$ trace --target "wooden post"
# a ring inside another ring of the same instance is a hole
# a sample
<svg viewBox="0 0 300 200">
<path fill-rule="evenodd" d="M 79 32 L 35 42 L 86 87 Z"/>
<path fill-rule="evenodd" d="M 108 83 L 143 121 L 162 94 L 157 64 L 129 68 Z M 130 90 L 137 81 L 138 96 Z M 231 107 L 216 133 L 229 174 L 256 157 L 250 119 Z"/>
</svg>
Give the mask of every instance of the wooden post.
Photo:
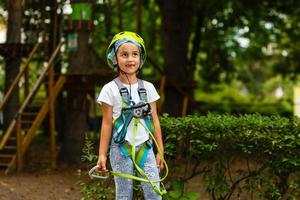
<svg viewBox="0 0 300 200">
<path fill-rule="evenodd" d="M 166 77 L 164 74 L 161 78 L 160 82 L 159 93 L 161 97 L 161 98 L 160 102 L 159 100 L 158 111 L 161 111 L 161 106 L 162 106 L 164 102 L 164 98 L 165 94 L 164 94 L 166 82 Z"/>
<path fill-rule="evenodd" d="M 186 116 L 187 112 L 188 104 L 188 99 L 189 101 L 188 96 L 185 96 L 183 100 L 182 115 L 182 117 Z"/>
<path fill-rule="evenodd" d="M 29 92 L 29 71 L 27 66 L 24 72 L 24 76 L 25 80 L 24 85 L 24 95 L 25 97 L 28 96 Z"/>
<path fill-rule="evenodd" d="M 56 169 L 57 165 L 56 160 L 56 133 L 55 128 L 56 130 L 55 123 L 55 104 L 54 92 L 55 72 L 55 65 L 54 63 L 50 69 L 48 76 L 49 80 L 48 84 L 49 90 L 49 120 L 50 138 L 50 142 L 51 162 L 51 167 L 53 170 Z M 58 7 L 57 2 L 56 0 L 52 2 L 54 2 L 55 13 L 54 11 L 54 25 L 52 46 L 52 50 L 54 51 L 56 46 L 57 46 L 58 41 L 57 37 L 58 27 L 58 16 L 56 11 Z"/>
<path fill-rule="evenodd" d="M 51 161 L 51 167 L 52 169 L 56 169 L 56 143 L 55 124 L 55 116 L 54 97 L 54 66 L 52 65 L 48 73 L 48 81 L 49 107 L 49 125 L 50 139 L 50 143 Z"/>
<path fill-rule="evenodd" d="M 20 172 L 22 171 L 24 166 L 23 157 L 22 147 L 21 145 L 22 141 L 21 128 L 21 120 L 20 116 L 21 115 L 17 116 L 16 125 L 16 132 L 17 148 L 17 171 Z"/>
</svg>

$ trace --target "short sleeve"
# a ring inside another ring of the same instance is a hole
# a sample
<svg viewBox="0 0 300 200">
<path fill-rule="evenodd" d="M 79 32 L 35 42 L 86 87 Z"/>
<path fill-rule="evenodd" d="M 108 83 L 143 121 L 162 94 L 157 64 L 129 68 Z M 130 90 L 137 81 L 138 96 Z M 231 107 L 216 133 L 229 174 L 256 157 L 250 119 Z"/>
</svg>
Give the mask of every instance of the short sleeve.
<svg viewBox="0 0 300 200">
<path fill-rule="evenodd" d="M 160 97 L 153 84 L 149 82 L 145 81 L 145 85 L 147 92 L 148 102 L 151 103 L 157 101 Z"/>
<path fill-rule="evenodd" d="M 112 88 L 108 85 L 110 84 L 105 84 L 107 85 L 104 85 L 97 99 L 97 101 L 99 104 L 103 104 L 101 103 L 103 102 L 109 105 L 113 106 L 113 95 Z"/>
</svg>

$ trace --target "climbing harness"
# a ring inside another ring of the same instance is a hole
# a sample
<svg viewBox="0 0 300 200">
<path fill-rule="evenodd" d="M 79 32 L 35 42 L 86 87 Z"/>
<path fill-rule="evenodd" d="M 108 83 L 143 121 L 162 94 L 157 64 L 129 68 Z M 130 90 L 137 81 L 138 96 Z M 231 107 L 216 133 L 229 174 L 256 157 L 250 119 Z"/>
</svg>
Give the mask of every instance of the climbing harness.
<svg viewBox="0 0 300 200">
<path fill-rule="evenodd" d="M 151 112 L 151 107 L 149 103 L 148 104 L 146 89 L 144 88 L 144 84 L 142 80 L 138 79 L 138 91 L 140 102 L 136 104 L 131 99 L 131 95 L 126 88 L 119 79 L 120 78 L 115 78 L 114 81 L 117 85 L 119 89 L 120 94 L 122 98 L 122 109 L 120 117 L 115 120 L 113 126 L 113 142 L 118 144 L 124 156 L 130 157 L 133 162 L 137 175 L 125 174 L 111 170 L 110 174 L 121 177 L 149 183 L 153 187 L 154 191 L 161 195 L 166 194 L 166 190 L 163 185 L 162 182 L 168 175 L 168 167 L 166 161 L 164 160 L 162 152 L 153 134 L 154 128 Z M 143 170 L 144 164 L 146 160 L 149 150 L 153 147 L 153 143 L 157 148 L 158 154 L 159 154 L 165 167 L 165 175 L 159 180 L 150 180 Z M 136 151 L 135 139 L 138 133 L 137 129 L 139 124 L 149 133 L 150 137 L 147 141 L 143 143 L 140 149 Z M 99 169 L 99 166 L 94 166 L 89 172 L 90 178 L 97 178 L 104 179 L 109 177 L 109 174 L 105 172 L 103 173 L 97 173 L 97 169 Z M 133 141 L 131 146 L 125 139 L 127 129 L 129 124 L 134 119 Z M 161 182 L 161 189 L 158 188 L 154 183 Z M 142 119 L 144 123 L 141 122 Z"/>
</svg>

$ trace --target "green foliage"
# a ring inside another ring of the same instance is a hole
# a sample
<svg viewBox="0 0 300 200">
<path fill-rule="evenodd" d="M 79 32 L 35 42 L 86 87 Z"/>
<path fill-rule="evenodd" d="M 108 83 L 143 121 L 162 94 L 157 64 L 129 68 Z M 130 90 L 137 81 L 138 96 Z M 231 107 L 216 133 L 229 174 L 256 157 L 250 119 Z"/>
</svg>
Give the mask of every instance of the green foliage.
<svg viewBox="0 0 300 200">
<path fill-rule="evenodd" d="M 82 152 L 83 150 L 83 156 L 82 154 L 81 160 L 85 163 L 93 163 L 97 162 L 98 157 L 95 155 L 94 148 L 94 144 L 86 135 L 85 139 L 85 143 Z"/>
<path fill-rule="evenodd" d="M 107 179 L 109 180 L 100 180 L 102 181 L 96 180 L 83 180 L 79 182 L 81 192 L 83 196 L 80 200 L 89 200 L 93 199 L 106 200 L 113 199 L 114 192 L 111 186 L 111 179 Z M 85 162 L 86 164 L 88 169 L 90 169 L 94 163 L 96 163 L 98 158 L 95 154 L 94 148 L 94 144 L 91 140 L 86 137 L 84 146 L 83 150 L 83 154 L 81 158 L 84 164 Z M 88 176 L 88 174 L 86 171 L 85 175 Z"/>
<path fill-rule="evenodd" d="M 233 114 L 239 113 L 240 114 L 247 114 L 260 113 L 266 115 L 272 115 L 277 114 L 283 116 L 290 116 L 293 111 L 292 94 L 293 84 L 290 79 L 283 79 L 279 76 L 278 76 L 271 79 L 263 84 L 258 85 L 260 91 L 254 92 L 248 91 L 244 84 L 240 81 L 234 80 L 227 84 L 212 84 L 210 91 L 204 91 L 201 89 L 197 89 L 195 92 L 195 99 L 200 102 L 201 108 L 200 112 L 203 113 L 211 112 Z M 275 97 L 274 92 L 280 87 L 283 91 L 283 97 Z"/>
<path fill-rule="evenodd" d="M 166 196 L 164 196 L 164 199 L 169 200 L 198 200 L 200 196 L 200 194 L 196 192 L 189 192 L 186 194 L 184 194 L 184 185 L 182 181 L 180 180 L 175 180 L 171 182 L 171 187 L 168 192 Z"/>
<path fill-rule="evenodd" d="M 113 198 L 112 193 L 113 195 L 113 191 L 111 188 L 107 188 L 106 186 L 107 185 L 102 182 L 94 183 L 92 184 L 88 183 L 82 182 L 79 184 L 81 188 L 81 192 L 83 195 L 84 196 L 80 199 L 83 200 L 89 200 L 94 199 L 105 200 L 109 200 Z"/>
<path fill-rule="evenodd" d="M 209 114 L 206 116 L 190 116 L 182 118 L 173 118 L 165 116 L 160 119 L 162 128 L 165 135 L 165 149 L 169 158 L 175 158 L 179 157 L 191 159 L 197 164 L 201 164 L 197 174 L 202 173 L 206 185 L 206 189 L 213 199 L 226 199 L 235 198 L 232 196 L 242 194 L 245 192 L 252 192 L 264 199 L 277 199 L 285 197 L 292 198 L 300 197 L 300 188 L 298 183 L 300 172 L 300 120 L 297 118 L 288 118 L 277 116 L 263 116 L 259 114 L 234 116 L 232 115 L 223 115 Z M 238 162 L 240 166 L 237 170 L 235 166 Z"/>
</svg>

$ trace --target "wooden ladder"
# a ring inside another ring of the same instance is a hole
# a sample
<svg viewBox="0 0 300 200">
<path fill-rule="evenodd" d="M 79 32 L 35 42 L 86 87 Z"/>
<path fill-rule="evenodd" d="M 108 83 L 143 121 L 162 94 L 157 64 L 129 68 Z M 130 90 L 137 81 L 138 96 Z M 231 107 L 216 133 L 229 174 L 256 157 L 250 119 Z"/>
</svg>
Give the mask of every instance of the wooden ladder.
<svg viewBox="0 0 300 200">
<path fill-rule="evenodd" d="M 48 93 L 52 94 L 47 97 L 41 98 L 37 98 L 36 95 L 38 91 L 41 87 L 47 74 L 50 76 L 50 70 L 53 69 L 53 65 L 54 61 L 58 54 L 62 43 L 60 43 L 52 54 L 50 59 L 35 83 L 31 92 L 26 98 L 20 107 L 14 119 L 12 120 L 3 136 L 0 139 L 0 168 L 5 168 L 5 173 L 9 173 L 9 172 L 18 168 L 19 172 L 23 167 L 23 159 L 24 155 L 35 135 L 38 129 L 45 118 L 51 107 L 51 102 L 53 103 L 57 96 L 61 91 L 66 80 L 65 76 L 61 75 L 58 79 L 49 90 Z M 22 74 L 17 76 L 16 80 L 14 81 L 15 85 L 13 83 L 11 88 L 16 86 Z M 10 89 L 9 89 L 4 99 L 8 97 Z M 4 100 L 0 108 L 2 109 L 5 102 Z M 30 53 L 29 60 L 30 60 L 32 56 Z M 19 72 L 23 74 L 23 70 Z"/>
</svg>

